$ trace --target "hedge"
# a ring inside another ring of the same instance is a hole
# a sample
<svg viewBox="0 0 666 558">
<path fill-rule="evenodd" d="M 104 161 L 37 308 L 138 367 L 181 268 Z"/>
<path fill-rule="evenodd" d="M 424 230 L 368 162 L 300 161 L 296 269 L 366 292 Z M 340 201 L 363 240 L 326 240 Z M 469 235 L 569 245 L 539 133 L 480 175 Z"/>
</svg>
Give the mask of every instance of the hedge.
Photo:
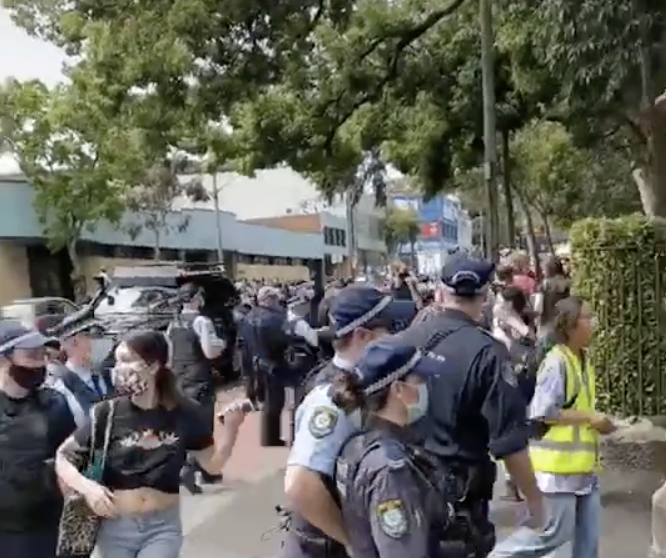
<svg viewBox="0 0 666 558">
<path fill-rule="evenodd" d="M 590 302 L 597 318 L 594 338 L 590 353 L 597 375 L 597 397 L 599 408 L 606 412 L 621 415 L 666 415 L 666 263 L 666 220 L 651 220 L 637 214 L 617 219 L 586 219 L 573 224 L 570 233 L 574 286 L 574 291 Z"/>
</svg>

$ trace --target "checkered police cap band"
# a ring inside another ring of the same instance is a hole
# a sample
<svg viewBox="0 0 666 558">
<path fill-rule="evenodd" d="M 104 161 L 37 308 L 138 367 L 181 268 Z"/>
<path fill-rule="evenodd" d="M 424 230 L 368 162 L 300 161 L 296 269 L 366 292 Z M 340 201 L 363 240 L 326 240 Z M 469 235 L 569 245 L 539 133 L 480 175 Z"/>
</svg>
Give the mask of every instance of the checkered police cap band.
<svg viewBox="0 0 666 558">
<path fill-rule="evenodd" d="M 356 329 L 368 323 L 389 306 L 394 299 L 390 296 L 386 296 L 379 301 L 374 307 L 364 314 L 351 322 L 345 326 L 336 329 L 335 333 L 336 337 L 342 337 L 352 332 Z M 335 324 L 335 319 L 331 319 L 332 323 Z"/>
<path fill-rule="evenodd" d="M 424 356 L 423 352 L 418 349 L 408 362 L 385 377 L 370 385 L 364 389 L 364 394 L 367 396 L 380 391 L 394 382 L 409 374 Z M 361 374 L 357 368 L 357 372 L 360 376 Z"/>
<path fill-rule="evenodd" d="M 0 354 L 2 354 L 12 350 L 18 345 L 24 341 L 31 340 L 35 338 L 42 337 L 40 333 L 36 331 L 30 331 L 4 343 L 0 344 Z"/>
</svg>

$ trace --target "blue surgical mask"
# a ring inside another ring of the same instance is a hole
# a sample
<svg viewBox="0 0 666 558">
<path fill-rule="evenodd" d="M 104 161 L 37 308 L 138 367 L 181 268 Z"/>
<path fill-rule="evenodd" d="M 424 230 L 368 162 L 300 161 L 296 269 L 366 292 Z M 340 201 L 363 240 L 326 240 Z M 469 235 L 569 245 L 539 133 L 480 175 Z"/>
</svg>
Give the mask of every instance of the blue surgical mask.
<svg viewBox="0 0 666 558">
<path fill-rule="evenodd" d="M 90 361 L 93 369 L 97 369 L 111 353 L 114 343 L 112 339 L 102 338 L 97 339 L 93 339 L 91 343 L 91 352 Z"/>
<path fill-rule="evenodd" d="M 427 383 L 421 383 L 417 385 L 418 393 L 418 400 L 415 404 L 407 406 L 407 420 L 409 424 L 416 422 L 425 416 L 427 412 L 429 403 L 429 395 Z"/>
</svg>

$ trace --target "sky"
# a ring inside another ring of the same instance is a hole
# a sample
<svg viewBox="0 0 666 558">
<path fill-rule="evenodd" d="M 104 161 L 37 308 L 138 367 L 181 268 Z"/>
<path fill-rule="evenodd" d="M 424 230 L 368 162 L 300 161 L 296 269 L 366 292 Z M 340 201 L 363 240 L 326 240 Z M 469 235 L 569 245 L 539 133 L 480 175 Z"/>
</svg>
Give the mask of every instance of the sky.
<svg viewBox="0 0 666 558">
<path fill-rule="evenodd" d="M 62 51 L 52 45 L 31 37 L 13 24 L 7 12 L 0 2 L 0 83 L 7 78 L 13 77 L 19 80 L 38 79 L 51 86 L 63 80 L 61 69 L 66 57 Z"/>
</svg>

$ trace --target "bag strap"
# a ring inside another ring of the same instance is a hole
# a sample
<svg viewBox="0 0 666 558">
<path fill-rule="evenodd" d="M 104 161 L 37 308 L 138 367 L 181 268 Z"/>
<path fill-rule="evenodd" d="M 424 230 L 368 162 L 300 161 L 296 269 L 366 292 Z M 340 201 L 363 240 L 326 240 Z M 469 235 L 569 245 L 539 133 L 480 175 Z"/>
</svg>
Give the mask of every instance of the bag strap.
<svg viewBox="0 0 666 558">
<path fill-rule="evenodd" d="M 101 450 L 102 468 L 104 467 L 110 441 L 113 418 L 115 411 L 116 400 L 106 400 L 94 406 L 91 415 L 91 439 L 89 463 L 93 463 L 96 452 Z"/>
</svg>

